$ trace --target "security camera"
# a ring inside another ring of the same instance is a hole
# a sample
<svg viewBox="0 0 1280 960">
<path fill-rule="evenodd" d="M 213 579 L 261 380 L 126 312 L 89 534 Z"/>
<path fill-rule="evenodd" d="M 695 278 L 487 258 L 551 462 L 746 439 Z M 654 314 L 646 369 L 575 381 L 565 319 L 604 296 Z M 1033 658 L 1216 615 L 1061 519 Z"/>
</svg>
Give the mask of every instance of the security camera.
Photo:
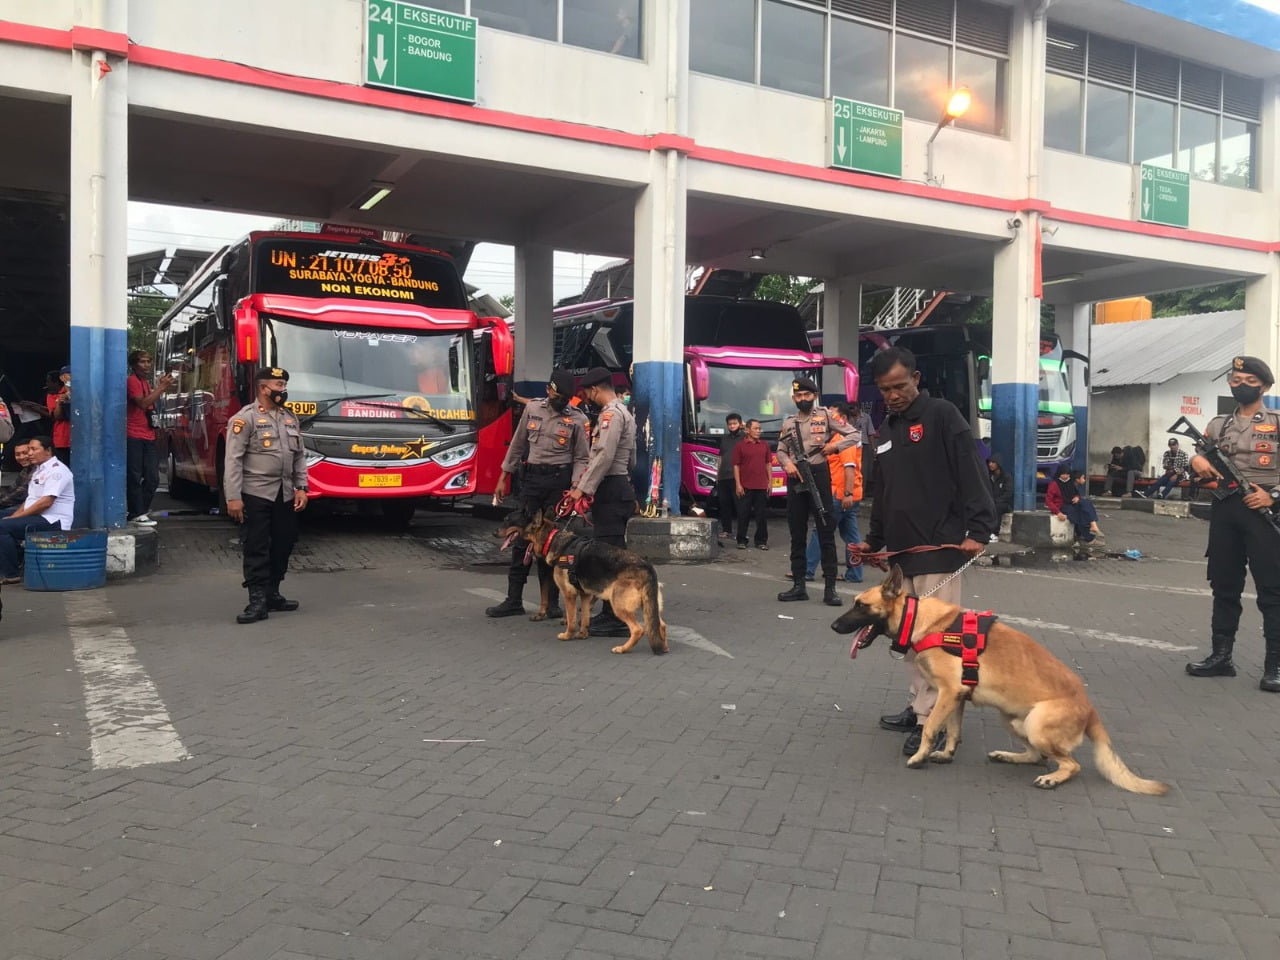
<svg viewBox="0 0 1280 960">
<path fill-rule="evenodd" d="M 1021 228 L 1023 224 L 1022 219 L 1018 217 L 1013 217 L 1006 222 L 1009 229 L 1016 230 Z"/>
</svg>

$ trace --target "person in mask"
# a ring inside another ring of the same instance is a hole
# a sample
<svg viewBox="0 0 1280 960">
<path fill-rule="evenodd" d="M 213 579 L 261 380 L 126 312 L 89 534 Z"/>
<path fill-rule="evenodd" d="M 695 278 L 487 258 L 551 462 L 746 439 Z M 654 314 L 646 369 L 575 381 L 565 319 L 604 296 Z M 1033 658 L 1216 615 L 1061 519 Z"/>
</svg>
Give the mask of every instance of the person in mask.
<svg viewBox="0 0 1280 960">
<path fill-rule="evenodd" d="M 839 573 L 834 543 L 835 521 L 836 517 L 832 495 L 832 481 L 828 457 L 857 445 L 861 440 L 855 428 L 846 422 L 838 422 L 823 408 L 814 409 L 818 394 L 817 384 L 808 377 L 800 377 L 792 382 L 792 398 L 798 413 L 786 418 L 781 428 L 776 455 L 788 478 L 787 515 L 791 544 L 790 558 L 793 587 L 778 594 L 778 600 L 784 602 L 808 600 L 805 584 L 808 527 L 811 516 L 817 533 L 825 586 L 823 603 L 837 607 L 843 603 L 836 593 L 835 584 Z M 796 460 L 807 460 L 825 511 L 825 522 L 819 520 L 808 490 L 803 488 Z"/>
<path fill-rule="evenodd" d="M 1098 517 L 1095 507 L 1079 486 L 1079 478 L 1068 463 L 1060 467 L 1057 477 L 1049 483 L 1045 495 L 1045 507 L 1055 516 L 1072 524 L 1076 540 L 1085 543 L 1102 543 L 1102 534 L 1098 525 Z"/>
<path fill-rule="evenodd" d="M 590 429 L 587 416 L 569 402 L 575 390 L 573 376 L 564 370 L 553 370 L 547 385 L 547 398 L 527 401 L 503 462 L 495 493 L 498 500 L 506 498 L 512 475 L 520 475 L 520 485 L 514 518 L 521 523 L 528 523 L 541 512 L 555 507 L 564 495 L 584 473 L 590 456 Z M 530 572 L 524 561 L 528 544 L 522 541 L 513 546 L 508 576 L 508 595 L 502 602 L 485 610 L 486 616 L 498 618 L 518 615 L 524 612 L 522 596 Z M 538 560 L 539 583 L 547 583 L 549 600 L 546 617 L 555 620 L 563 616 L 551 571 L 544 561 Z"/>
<path fill-rule="evenodd" d="M 1232 361 L 1227 383 L 1238 406 L 1233 413 L 1212 418 L 1204 430 L 1206 439 L 1214 442 L 1248 482 L 1248 488 L 1212 503 L 1207 552 L 1207 578 L 1212 589 L 1211 652 L 1205 659 L 1185 665 L 1187 673 L 1195 677 L 1236 676 L 1232 655 L 1241 613 L 1246 564 L 1253 575 L 1265 642 L 1265 658 L 1260 690 L 1280 693 L 1280 532 L 1262 515 L 1280 500 L 1280 413 L 1264 408 L 1263 393 L 1276 382 L 1269 366 L 1256 356 L 1236 356 Z M 1198 453 L 1190 461 L 1191 471 L 1204 480 L 1221 478 L 1205 456 Z"/>
<path fill-rule="evenodd" d="M 300 425 L 292 412 L 285 407 L 289 372 L 280 367 L 262 367 L 256 373 L 257 399 L 237 412 L 228 423 L 223 483 L 228 515 L 241 526 L 244 584 L 249 594 L 249 603 L 236 620 L 244 625 L 268 618 L 269 612 L 297 610 L 300 603 L 283 598 L 278 588 L 285 576 L 298 529 L 297 515 L 308 503 L 307 473 Z"/>
<path fill-rule="evenodd" d="M 741 504 L 740 499 L 736 492 L 736 483 L 734 479 L 734 450 L 746 437 L 742 416 L 735 411 L 725 417 L 725 434 L 720 438 L 719 463 L 716 484 L 718 497 L 720 532 L 720 538 L 731 538 L 735 536 L 737 518 Z"/>
</svg>

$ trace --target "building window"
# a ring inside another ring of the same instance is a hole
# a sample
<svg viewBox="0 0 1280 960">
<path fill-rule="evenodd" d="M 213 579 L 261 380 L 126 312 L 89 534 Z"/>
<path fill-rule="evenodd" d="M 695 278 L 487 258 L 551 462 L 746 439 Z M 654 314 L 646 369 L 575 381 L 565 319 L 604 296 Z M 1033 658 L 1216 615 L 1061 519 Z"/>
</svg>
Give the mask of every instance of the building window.
<svg viewBox="0 0 1280 960">
<path fill-rule="evenodd" d="M 478 18 L 480 25 L 485 27 L 543 39 L 556 40 L 558 32 L 558 0 L 470 0 L 471 15 Z"/>
<path fill-rule="evenodd" d="M 1248 188 L 1255 186 L 1258 131 L 1261 109 L 1262 82 L 1174 58 L 1165 54 L 1050 23 L 1046 55 L 1044 146 L 1126 163 L 1149 162 L 1184 170 L 1197 179 Z"/>
<path fill-rule="evenodd" d="M 632 58 L 641 58 L 642 0 L 432 0 L 430 5 L 461 12 L 465 1 L 469 15 L 476 17 L 483 27 L 549 40 Z"/>
<path fill-rule="evenodd" d="M 838 96 L 901 109 L 908 116 L 934 123 L 940 116 L 951 89 L 966 84 L 975 97 L 969 114 L 957 124 L 972 130 L 1004 135 L 1006 124 L 1005 90 L 1011 13 L 1008 7 L 979 0 L 691 0 L 690 67 L 694 71 L 817 97 Z"/>
</svg>

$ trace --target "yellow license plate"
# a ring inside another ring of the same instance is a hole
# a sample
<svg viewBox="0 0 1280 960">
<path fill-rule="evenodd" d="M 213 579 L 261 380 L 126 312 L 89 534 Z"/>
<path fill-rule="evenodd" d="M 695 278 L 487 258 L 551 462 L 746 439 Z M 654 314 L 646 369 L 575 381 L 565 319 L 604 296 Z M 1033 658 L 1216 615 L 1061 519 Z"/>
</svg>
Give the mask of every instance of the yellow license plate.
<svg viewBox="0 0 1280 960">
<path fill-rule="evenodd" d="M 772 488 L 776 490 L 785 487 L 785 477 L 778 477 L 776 476 L 772 478 Z"/>
<path fill-rule="evenodd" d="M 285 406 L 295 414 L 301 416 L 318 414 L 318 404 L 313 402 L 287 401 Z"/>
<path fill-rule="evenodd" d="M 362 488 L 374 488 L 397 487 L 402 486 L 402 474 L 396 473 L 376 473 L 372 474 L 359 474 L 358 479 L 358 486 Z"/>
</svg>

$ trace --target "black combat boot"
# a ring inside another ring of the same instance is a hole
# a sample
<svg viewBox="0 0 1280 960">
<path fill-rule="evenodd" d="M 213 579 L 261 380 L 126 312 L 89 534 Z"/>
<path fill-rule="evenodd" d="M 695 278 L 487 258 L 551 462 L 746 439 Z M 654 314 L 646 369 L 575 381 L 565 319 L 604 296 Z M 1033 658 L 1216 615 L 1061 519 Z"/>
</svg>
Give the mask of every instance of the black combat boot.
<svg viewBox="0 0 1280 960">
<path fill-rule="evenodd" d="M 485 615 L 491 618 L 500 618 L 521 615 L 525 612 L 521 596 L 523 584 L 518 586 L 510 585 L 507 598 L 497 605 L 486 608 Z"/>
<path fill-rule="evenodd" d="M 826 578 L 823 599 L 824 604 L 830 606 L 842 606 L 843 602 L 836 592 L 835 582 L 835 578 Z"/>
<path fill-rule="evenodd" d="M 599 614 L 591 618 L 588 625 L 588 635 L 592 637 L 619 638 L 627 638 L 631 635 L 629 628 L 615 615 L 610 604 L 605 601 Z"/>
<path fill-rule="evenodd" d="M 299 601 L 286 599 L 279 591 L 279 581 L 275 581 L 271 586 L 267 594 L 267 610 L 274 612 L 290 612 L 298 610 L 300 606 Z"/>
<path fill-rule="evenodd" d="M 1272 639 L 1268 638 L 1266 646 L 1266 651 L 1264 663 L 1264 672 L 1259 684 L 1260 689 L 1267 692 L 1280 693 L 1280 638 Z"/>
<path fill-rule="evenodd" d="M 808 600 L 808 596 L 805 586 L 803 577 L 795 578 L 793 586 L 790 590 L 780 592 L 777 596 L 778 601 L 785 602 L 800 601 L 804 601 Z"/>
<path fill-rule="evenodd" d="M 249 603 L 241 614 L 237 615 L 236 620 L 237 624 L 247 624 L 268 619 L 268 602 L 266 589 L 261 587 L 249 587 Z"/>
<path fill-rule="evenodd" d="M 1186 664 L 1186 672 L 1190 675 L 1200 677 L 1224 676 L 1229 677 L 1236 677 L 1236 670 L 1231 656 L 1234 640 L 1215 637 L 1212 640 L 1212 653 L 1201 661 Z"/>
</svg>

